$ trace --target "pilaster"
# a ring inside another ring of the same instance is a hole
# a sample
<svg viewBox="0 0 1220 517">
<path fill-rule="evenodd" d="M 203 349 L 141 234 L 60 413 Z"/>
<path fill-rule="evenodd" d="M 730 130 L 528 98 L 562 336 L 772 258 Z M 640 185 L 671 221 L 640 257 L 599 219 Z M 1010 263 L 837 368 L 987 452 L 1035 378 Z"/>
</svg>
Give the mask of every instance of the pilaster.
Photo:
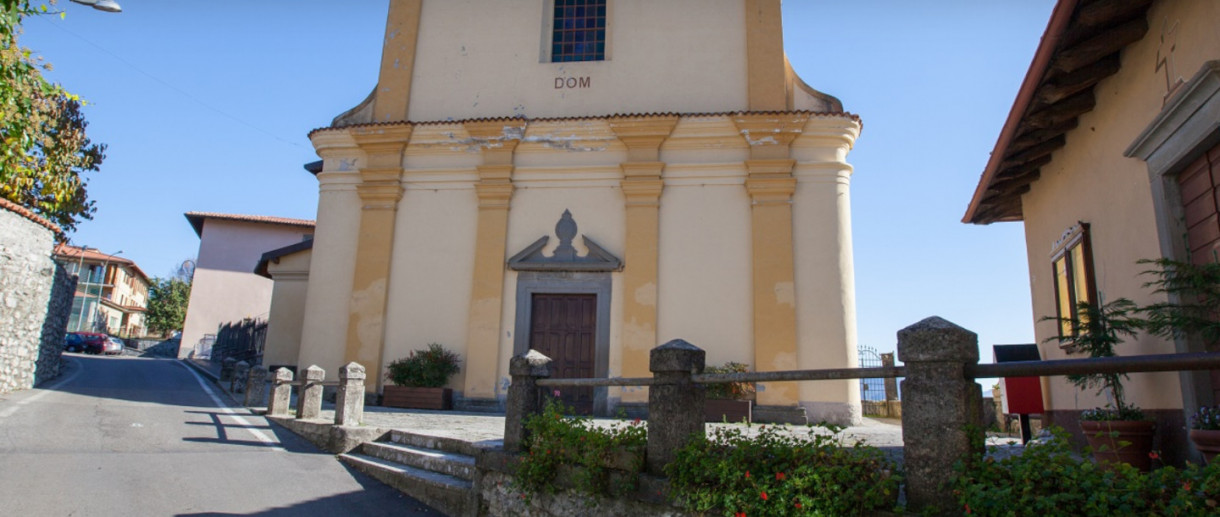
<svg viewBox="0 0 1220 517">
<path fill-rule="evenodd" d="M 785 113 L 735 117 L 734 122 L 750 146 L 750 159 L 745 162 L 748 173 L 745 186 L 751 200 L 754 365 L 755 371 L 770 371 L 794 369 L 798 363 L 797 348 L 794 252 L 791 198 L 797 186 L 792 173 L 796 161 L 790 158 L 790 144 L 802 131 L 807 115 Z M 795 406 L 799 401 L 799 387 L 794 383 L 766 383 L 758 389 L 758 404 L 768 406 Z"/>
<path fill-rule="evenodd" d="M 384 367 L 383 360 L 385 317 L 397 207 L 403 192 L 400 180 L 403 171 L 402 157 L 412 132 L 412 126 L 405 124 L 388 127 L 384 126 L 351 129 L 351 136 L 366 157 L 365 166 L 359 169 L 361 182 L 355 187 L 362 204 L 351 295 L 349 301 L 349 315 L 344 362 L 356 362 L 374 367 L 379 373 Z M 377 382 L 366 385 L 366 389 L 375 392 L 380 390 L 383 380 L 377 375 Z"/>
<path fill-rule="evenodd" d="M 628 149 L 628 159 L 620 166 L 624 176 L 620 183 L 625 202 L 626 237 L 624 253 L 623 288 L 623 319 L 621 359 L 622 368 L 621 375 L 631 377 L 643 376 L 649 374 L 649 353 L 657 344 L 657 298 L 659 239 L 659 202 L 663 189 L 662 175 L 665 165 L 660 159 L 660 146 L 671 134 L 678 121 L 678 117 L 622 117 L 610 119 L 610 125 L 616 136 Z M 646 400 L 644 393 L 636 391 L 622 393 L 622 402 L 642 402 Z"/>
<path fill-rule="evenodd" d="M 465 123 L 464 127 L 472 139 L 479 143 L 484 163 L 477 167 L 479 179 L 475 184 L 478 206 L 475 259 L 469 309 L 467 348 L 463 393 L 466 398 L 495 399 L 503 296 L 508 214 L 514 189 L 512 182 L 514 152 L 525 130 L 525 122 L 518 120 L 495 120 Z"/>
</svg>

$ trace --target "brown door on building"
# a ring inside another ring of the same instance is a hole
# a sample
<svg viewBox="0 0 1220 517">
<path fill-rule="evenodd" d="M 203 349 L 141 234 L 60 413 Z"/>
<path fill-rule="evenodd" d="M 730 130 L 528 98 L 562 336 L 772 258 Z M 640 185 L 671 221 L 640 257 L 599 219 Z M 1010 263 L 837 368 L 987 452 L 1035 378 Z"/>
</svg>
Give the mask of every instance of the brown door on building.
<svg viewBox="0 0 1220 517">
<path fill-rule="evenodd" d="M 551 374 L 553 378 L 587 378 L 594 377 L 595 366 L 596 294 L 545 294 L 537 293 L 532 295 L 532 308 L 529 347 L 553 359 Z M 593 409 L 593 388 L 569 388 L 559 388 L 562 403 L 574 408 L 577 414 L 591 414 Z"/>
<path fill-rule="evenodd" d="M 1187 228 L 1187 241 L 1189 245 L 1190 262 L 1199 265 L 1220 261 L 1220 146 L 1216 146 L 1205 153 L 1178 174 L 1179 189 L 1183 205 L 1184 221 Z M 1220 398 L 1220 370 L 1212 370 L 1211 374 L 1213 395 Z M 1210 351 L 1220 351 L 1215 344 L 1208 344 Z"/>
</svg>

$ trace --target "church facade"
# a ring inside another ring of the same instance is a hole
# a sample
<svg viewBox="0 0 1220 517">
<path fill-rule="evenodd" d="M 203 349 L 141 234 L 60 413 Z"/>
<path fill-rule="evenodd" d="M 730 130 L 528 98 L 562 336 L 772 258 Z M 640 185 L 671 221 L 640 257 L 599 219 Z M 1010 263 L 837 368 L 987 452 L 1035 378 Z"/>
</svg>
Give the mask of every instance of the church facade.
<svg viewBox="0 0 1220 517">
<path fill-rule="evenodd" d="M 706 350 L 709 366 L 735 360 L 761 371 L 857 366 L 849 191 L 852 168 L 845 159 L 862 127 L 859 119 L 797 77 L 784 55 L 779 0 L 391 0 L 378 85 L 365 101 L 309 135 L 323 163 L 317 175 L 320 193 L 297 364 L 318 364 L 330 371 L 351 360 L 370 368 L 370 390 L 381 390 L 387 363 L 438 342 L 462 356 L 461 372 L 451 381 L 459 407 L 497 409 L 506 393 L 509 357 L 534 347 L 555 359 L 556 377 L 648 376 L 649 349 L 678 337 Z M 857 423 L 860 417 L 857 381 L 759 385 L 756 401 L 765 419 Z M 646 388 L 613 388 L 564 395 L 580 409 L 601 414 L 646 401 Z"/>
</svg>

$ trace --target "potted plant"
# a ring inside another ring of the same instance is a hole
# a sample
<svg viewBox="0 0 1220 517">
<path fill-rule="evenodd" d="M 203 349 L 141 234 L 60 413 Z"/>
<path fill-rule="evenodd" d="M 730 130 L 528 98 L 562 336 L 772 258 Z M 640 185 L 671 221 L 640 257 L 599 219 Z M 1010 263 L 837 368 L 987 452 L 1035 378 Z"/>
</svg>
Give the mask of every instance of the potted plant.
<svg viewBox="0 0 1220 517">
<path fill-rule="evenodd" d="M 1220 406 L 1212 407 L 1205 406 L 1198 409 L 1191 418 L 1189 435 L 1190 439 L 1195 446 L 1204 456 L 1206 463 L 1210 464 L 1220 450 Z"/>
<path fill-rule="evenodd" d="M 743 382 L 706 384 L 705 414 L 705 422 L 751 422 L 754 387 L 752 383 Z M 728 362 L 721 366 L 706 367 L 703 373 L 714 374 L 743 373 L 748 371 L 747 365 L 735 362 Z"/>
<path fill-rule="evenodd" d="M 1141 410 L 1126 401 L 1122 382 L 1126 375 L 1115 373 L 1068 375 L 1068 380 L 1081 389 L 1096 389 L 1098 394 L 1106 396 L 1112 402 L 1104 407 L 1083 411 L 1080 416 L 1080 425 L 1096 460 L 1103 465 L 1111 463 L 1127 463 L 1143 471 L 1151 469 L 1150 455 L 1155 424 L 1147 419 Z M 1052 337 L 1068 354 L 1084 354 L 1094 358 L 1115 356 L 1115 346 L 1125 338 L 1132 338 L 1145 324 L 1144 320 L 1135 315 L 1140 309 L 1128 299 L 1122 298 L 1103 305 L 1096 305 L 1083 302 L 1077 306 L 1076 317 L 1070 320 L 1074 333 Z M 1058 321 L 1062 318 L 1048 318 Z"/>
<path fill-rule="evenodd" d="M 444 387 L 453 375 L 459 371 L 459 357 L 439 344 L 431 342 L 425 350 L 412 351 L 408 357 L 395 360 L 388 365 L 385 376 L 393 385 L 386 385 L 384 389 L 382 405 L 392 407 L 447 410 L 452 408 L 452 390 Z"/>
</svg>

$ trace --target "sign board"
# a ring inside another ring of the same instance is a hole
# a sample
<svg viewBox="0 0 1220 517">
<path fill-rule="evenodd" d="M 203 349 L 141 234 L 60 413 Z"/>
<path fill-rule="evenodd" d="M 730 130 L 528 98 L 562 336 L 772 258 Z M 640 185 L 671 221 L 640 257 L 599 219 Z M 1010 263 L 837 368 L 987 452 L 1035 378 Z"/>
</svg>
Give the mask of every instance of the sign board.
<svg viewBox="0 0 1220 517">
<path fill-rule="evenodd" d="M 1014 377 L 1001 379 L 1003 390 L 1003 412 L 1007 414 L 1042 414 L 1044 410 L 1040 378 L 1034 377 Z M 994 363 L 1003 363 L 1041 360 L 1037 344 L 1019 344 L 1017 345 L 993 345 Z"/>
</svg>

